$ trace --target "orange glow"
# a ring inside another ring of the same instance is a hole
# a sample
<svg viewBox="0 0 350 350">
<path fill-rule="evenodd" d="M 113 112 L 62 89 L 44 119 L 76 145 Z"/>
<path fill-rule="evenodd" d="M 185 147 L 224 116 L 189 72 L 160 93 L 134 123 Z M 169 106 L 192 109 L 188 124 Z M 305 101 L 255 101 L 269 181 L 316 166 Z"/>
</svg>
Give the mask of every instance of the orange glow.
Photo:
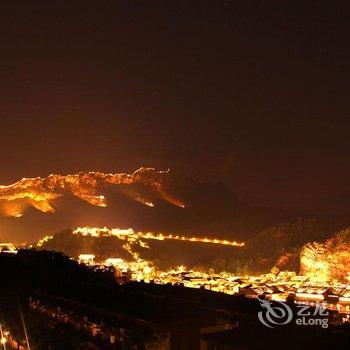
<svg viewBox="0 0 350 350">
<path fill-rule="evenodd" d="M 93 265 L 94 263 L 94 261 L 95 255 L 91 254 L 80 254 L 78 260 L 81 264 L 82 263 L 89 265 Z"/>
<path fill-rule="evenodd" d="M 213 238 L 192 236 L 188 237 L 174 234 L 146 232 L 136 232 L 132 229 L 84 227 L 78 227 L 72 234 L 96 237 L 108 237 L 113 236 L 123 241 L 123 249 L 130 253 L 129 259 L 123 259 L 119 256 L 110 257 L 104 261 L 94 262 L 94 254 L 83 254 L 79 256 L 79 261 L 88 265 L 94 265 L 103 268 L 115 267 L 115 277 L 123 276 L 129 280 L 152 282 L 162 284 L 172 284 L 177 285 L 181 283 L 184 287 L 195 288 L 202 288 L 217 292 L 229 294 L 246 294 L 245 290 L 253 290 L 256 296 L 263 295 L 271 300 L 286 301 L 289 295 L 293 295 L 297 303 L 327 303 L 325 293 L 331 287 L 339 291 L 339 305 L 348 305 L 350 301 L 349 287 L 342 282 L 334 279 L 329 279 L 329 266 L 327 262 L 321 259 L 324 255 L 330 260 L 329 254 L 324 254 L 326 249 L 310 249 L 309 245 L 301 252 L 301 266 L 309 266 L 311 270 L 316 268 L 317 274 L 298 275 L 293 271 L 282 271 L 277 274 L 270 273 L 258 276 L 254 275 L 239 275 L 226 271 L 216 271 L 210 268 L 192 269 L 187 266 L 176 266 L 165 271 L 156 266 L 151 260 L 142 259 L 136 249 L 142 247 L 150 249 L 144 240 L 177 240 L 187 242 L 212 244 L 242 247 L 245 243 Z M 52 236 L 46 236 L 41 241 L 46 242 Z"/>
<path fill-rule="evenodd" d="M 53 236 L 46 235 L 48 236 L 45 236 L 37 242 L 36 246 L 39 247 L 40 247 L 46 242 L 47 242 L 53 238 Z"/>
<path fill-rule="evenodd" d="M 348 274 L 350 270 L 350 244 L 342 239 L 341 233 L 338 237 L 329 239 L 324 243 L 319 243 L 315 242 L 306 244 L 302 249 L 300 257 L 301 273 L 313 280 L 322 281 L 334 280 L 338 279 L 346 282 Z"/>
<path fill-rule="evenodd" d="M 169 234 L 162 233 L 156 234 L 158 233 L 146 232 L 138 232 L 138 236 L 141 238 L 145 239 L 164 240 L 179 240 L 192 242 L 205 243 L 223 245 L 235 246 L 240 247 L 244 246 L 246 244 L 243 242 L 229 241 L 227 240 L 213 239 L 198 237 L 188 237 Z"/>
<path fill-rule="evenodd" d="M 51 175 L 45 178 L 25 178 L 13 184 L 6 186 L 0 186 L 0 214 L 7 216 L 20 217 L 28 207 L 33 207 L 42 212 L 51 213 L 55 211 L 54 207 L 58 199 L 69 195 L 74 196 L 92 205 L 102 207 L 106 207 L 108 204 L 107 200 L 103 194 L 111 188 L 116 188 L 124 195 L 151 208 L 155 205 L 152 199 L 160 199 L 177 206 L 185 208 L 185 204 L 168 193 L 166 183 L 167 171 L 157 171 L 153 168 L 140 168 L 131 175 L 123 173 L 109 174 L 98 172 L 81 172 L 77 174 L 67 175 Z M 130 187 L 139 184 L 146 186 L 152 194 L 144 195 L 136 189 Z"/>
<path fill-rule="evenodd" d="M 130 228 L 128 229 L 122 229 L 116 228 L 110 229 L 106 227 L 101 228 L 81 227 L 77 227 L 73 232 L 73 234 L 81 234 L 85 236 L 101 237 L 104 236 L 113 236 L 117 237 L 121 239 L 126 239 L 135 241 L 137 239 L 163 240 L 178 240 L 192 242 L 233 246 L 241 247 L 246 244 L 243 242 L 229 241 L 227 240 L 213 239 L 198 237 L 188 237 L 170 234 L 163 233 L 143 232 L 134 232 L 134 230 Z"/>
</svg>

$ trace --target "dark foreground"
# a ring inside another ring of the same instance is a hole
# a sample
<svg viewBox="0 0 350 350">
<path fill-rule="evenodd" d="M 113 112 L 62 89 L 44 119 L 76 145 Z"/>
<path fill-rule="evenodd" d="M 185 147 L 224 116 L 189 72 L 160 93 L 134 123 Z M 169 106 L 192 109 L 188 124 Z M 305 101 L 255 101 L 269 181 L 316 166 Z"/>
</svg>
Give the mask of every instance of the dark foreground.
<svg viewBox="0 0 350 350">
<path fill-rule="evenodd" d="M 0 319 L 6 349 L 28 349 L 28 342 L 31 349 L 171 349 L 205 350 L 238 349 L 312 349 L 344 349 L 350 346 L 350 328 L 346 324 L 340 325 L 333 321 L 327 329 L 317 326 L 297 326 L 292 323 L 271 329 L 260 324 L 257 315 L 261 309 L 258 301 L 235 296 L 225 295 L 204 290 L 196 290 L 180 287 L 140 283 L 131 283 L 119 285 L 115 282 L 113 270 L 105 271 L 97 271 L 81 265 L 58 253 L 53 252 L 21 250 L 17 255 L 0 254 L 0 274 L 1 278 L 0 299 Z"/>
</svg>

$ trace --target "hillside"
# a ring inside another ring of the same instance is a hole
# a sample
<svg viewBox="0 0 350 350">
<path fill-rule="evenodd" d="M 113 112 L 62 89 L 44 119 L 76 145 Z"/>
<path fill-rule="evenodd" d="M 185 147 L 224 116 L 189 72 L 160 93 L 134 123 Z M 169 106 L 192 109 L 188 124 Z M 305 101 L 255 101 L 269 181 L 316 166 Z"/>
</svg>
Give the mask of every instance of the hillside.
<svg viewBox="0 0 350 350">
<path fill-rule="evenodd" d="M 44 238 L 33 245 L 34 249 L 56 251 L 61 252 L 76 259 L 81 254 L 91 254 L 95 255 L 95 261 L 101 262 L 109 258 L 121 258 L 127 261 L 133 261 L 138 257 L 145 260 L 151 261 L 160 268 L 165 270 L 179 265 L 185 265 L 190 267 L 199 266 L 206 266 L 208 262 L 212 262 L 217 256 L 224 256 L 228 259 L 239 247 L 234 247 L 225 245 L 195 242 L 177 241 L 167 239 L 162 241 L 158 240 L 145 239 L 136 235 L 131 229 L 131 235 L 125 236 L 111 235 L 111 230 L 104 229 L 99 229 L 98 236 L 84 233 L 82 230 L 77 229 L 75 230 L 69 229 Z"/>
<path fill-rule="evenodd" d="M 310 219 L 302 219 L 269 228 L 263 231 L 247 242 L 244 247 L 235 247 L 220 245 L 168 240 L 146 240 L 142 238 L 130 239 L 129 244 L 133 253 L 137 253 L 140 258 L 150 260 L 163 270 L 178 265 L 208 269 L 212 268 L 216 271 L 228 271 L 239 274 L 257 274 L 270 272 L 274 268 L 280 270 L 291 270 L 299 272 L 300 268 L 300 254 L 304 245 L 310 242 L 323 242 L 345 226 L 338 222 L 324 219 L 308 218 Z M 80 253 L 91 253 L 95 255 L 97 260 L 101 261 L 111 257 L 119 257 L 131 261 L 134 257 L 125 247 L 126 241 L 115 236 L 103 235 L 97 237 L 74 234 L 72 229 L 54 234 L 50 239 L 39 244 L 41 249 L 60 251 L 76 259 Z"/>
<path fill-rule="evenodd" d="M 152 168 L 141 168 L 132 174 L 119 173 L 111 174 L 96 172 L 86 172 L 69 175 L 51 175 L 46 178 L 37 178 L 23 179 L 14 184 L 0 187 L 0 223 L 4 239 L 18 242 L 38 240 L 44 233 L 58 232 L 67 227 L 88 226 L 131 227 L 139 231 L 162 231 L 195 235 L 203 235 L 228 239 L 245 240 L 252 237 L 259 232 L 272 226 L 298 218 L 298 214 L 273 208 L 253 207 L 242 202 L 229 188 L 222 184 L 200 182 L 178 173 L 169 171 L 158 171 Z"/>
<path fill-rule="evenodd" d="M 301 273 L 319 280 L 332 278 L 346 282 L 350 276 L 350 229 L 346 229 L 336 234 L 322 243 L 316 242 L 311 242 L 304 245 L 301 251 Z"/>
<path fill-rule="evenodd" d="M 97 261 L 102 261 L 110 257 L 119 257 L 128 260 L 132 260 L 133 258 L 129 252 L 122 247 L 125 242 L 115 237 L 98 237 L 84 236 L 79 234 L 75 235 L 71 229 L 69 229 L 55 234 L 45 241 L 41 243 L 40 242 L 35 245 L 37 249 L 61 252 L 68 256 L 76 259 L 81 254 L 94 254 Z"/>
<path fill-rule="evenodd" d="M 278 270 L 290 270 L 299 272 L 300 268 L 300 253 L 303 246 L 309 242 L 322 242 L 334 235 L 334 233 L 347 227 L 348 221 L 337 220 L 326 218 L 300 218 L 295 221 L 288 222 L 262 231 L 246 243 L 245 247 L 235 251 L 233 255 L 229 259 L 219 256 L 214 262 L 213 266 L 218 270 L 226 270 L 241 273 L 251 273 L 255 274 L 266 273 L 270 271 L 274 268 Z"/>
</svg>

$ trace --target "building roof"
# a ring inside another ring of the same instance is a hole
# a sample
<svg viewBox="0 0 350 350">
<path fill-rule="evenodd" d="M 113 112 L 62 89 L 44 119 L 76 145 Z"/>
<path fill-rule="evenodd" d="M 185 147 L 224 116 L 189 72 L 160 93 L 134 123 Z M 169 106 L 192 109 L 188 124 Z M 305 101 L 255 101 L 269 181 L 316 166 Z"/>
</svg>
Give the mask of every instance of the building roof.
<svg viewBox="0 0 350 350">
<path fill-rule="evenodd" d="M 11 243 L 0 243 L 0 252 L 3 251 L 17 251 L 17 248 Z"/>
</svg>

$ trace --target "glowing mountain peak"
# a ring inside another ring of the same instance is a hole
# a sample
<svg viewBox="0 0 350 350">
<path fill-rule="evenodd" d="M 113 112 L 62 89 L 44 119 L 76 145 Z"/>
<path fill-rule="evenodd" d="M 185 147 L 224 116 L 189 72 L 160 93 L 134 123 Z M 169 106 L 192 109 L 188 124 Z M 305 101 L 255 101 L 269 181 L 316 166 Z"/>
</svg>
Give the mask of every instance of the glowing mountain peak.
<svg viewBox="0 0 350 350">
<path fill-rule="evenodd" d="M 81 172 L 76 174 L 64 175 L 56 175 L 52 174 L 44 178 L 24 178 L 13 184 L 6 186 L 0 186 L 0 214 L 7 216 L 20 217 L 27 207 L 33 207 L 43 212 L 47 212 L 51 213 L 55 211 L 55 204 L 59 198 L 67 196 L 74 196 L 95 206 L 105 207 L 109 204 L 104 194 L 110 189 L 114 189 L 126 196 L 147 206 L 154 207 L 154 199 L 161 199 L 174 205 L 181 207 L 185 206 L 183 202 L 175 198 L 168 193 L 166 182 L 168 171 L 158 171 L 153 168 L 146 168 L 142 167 L 132 174 L 120 173 L 115 174 L 98 172 Z"/>
</svg>

